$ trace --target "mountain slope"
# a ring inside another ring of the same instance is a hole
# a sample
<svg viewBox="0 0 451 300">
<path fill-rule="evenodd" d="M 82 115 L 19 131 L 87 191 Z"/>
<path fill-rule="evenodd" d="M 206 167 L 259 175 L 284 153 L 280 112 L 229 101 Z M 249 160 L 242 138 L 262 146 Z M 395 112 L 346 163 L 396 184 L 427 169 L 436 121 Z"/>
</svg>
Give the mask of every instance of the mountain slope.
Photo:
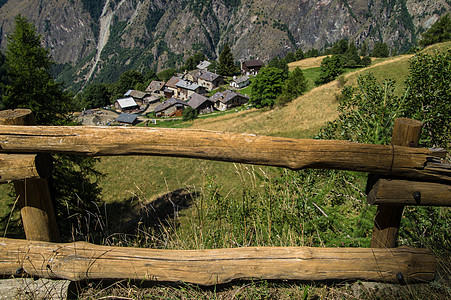
<svg viewBox="0 0 451 300">
<path fill-rule="evenodd" d="M 55 72 L 77 91 L 91 81 L 113 82 L 126 70 L 135 69 L 145 72 L 151 69 L 158 70 L 179 65 L 190 55 L 200 51 L 212 59 L 217 57 L 225 43 L 230 44 L 236 60 L 259 58 L 265 61 L 297 49 L 322 48 L 342 38 L 348 38 L 360 44 L 366 41 L 371 49 L 374 42 L 379 41 L 387 42 L 391 48 L 399 52 L 405 51 L 415 44 L 419 34 L 450 9 L 449 0 L 403 0 L 381 1 L 353 0 L 158 0 L 106 0 L 98 1 L 78 0 L 66 1 L 44 0 L 39 1 L 23 0 L 8 0 L 0 9 L 1 47 L 5 47 L 7 34 L 11 31 L 14 16 L 20 13 L 33 22 L 42 35 L 45 46 L 50 49 L 55 60 L 59 65 Z"/>
</svg>

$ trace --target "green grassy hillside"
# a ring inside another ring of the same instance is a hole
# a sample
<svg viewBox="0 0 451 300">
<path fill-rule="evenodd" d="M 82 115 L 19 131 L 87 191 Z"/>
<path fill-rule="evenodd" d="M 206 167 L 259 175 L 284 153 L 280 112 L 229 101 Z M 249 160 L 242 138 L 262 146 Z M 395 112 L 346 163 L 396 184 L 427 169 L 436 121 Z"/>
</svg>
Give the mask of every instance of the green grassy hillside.
<svg viewBox="0 0 451 300">
<path fill-rule="evenodd" d="M 151 200 L 157 196 L 177 189 L 190 187 L 201 186 L 206 174 L 218 179 L 224 187 L 233 191 L 237 186 L 236 168 L 233 164 L 189 159 L 157 157 L 103 157 L 98 165 L 98 170 L 107 175 L 101 183 L 104 193 L 103 198 L 108 202 L 133 198 L 136 195 L 141 195 L 146 199 Z M 334 81 L 325 85 L 314 88 L 282 108 L 277 108 L 270 110 L 245 110 L 213 118 L 198 119 L 191 123 L 191 128 L 219 131 L 251 133 L 265 135 L 295 138 L 312 138 L 326 122 L 334 120 L 338 116 L 336 95 L 340 93 L 341 88 L 338 81 Z M 354 83 L 358 76 L 367 72 L 371 72 L 381 80 L 389 78 L 395 79 L 399 83 L 400 91 L 408 72 L 409 60 L 412 55 L 403 55 L 381 60 L 376 60 L 370 67 L 347 73 L 346 76 L 348 84 Z M 431 52 L 451 48 L 451 42 L 428 47 L 425 51 Z M 318 59 L 308 59 L 307 66 L 317 68 Z"/>
</svg>

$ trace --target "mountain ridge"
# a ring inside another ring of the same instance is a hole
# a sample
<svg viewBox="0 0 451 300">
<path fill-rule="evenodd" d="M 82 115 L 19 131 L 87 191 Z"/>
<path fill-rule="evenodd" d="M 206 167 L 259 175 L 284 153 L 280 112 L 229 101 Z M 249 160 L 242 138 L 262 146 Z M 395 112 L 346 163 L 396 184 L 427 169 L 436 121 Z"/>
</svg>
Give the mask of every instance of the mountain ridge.
<svg viewBox="0 0 451 300">
<path fill-rule="evenodd" d="M 299 48 L 306 50 L 312 48 L 322 49 L 343 38 L 348 38 L 360 44 L 366 41 L 370 48 L 378 41 L 387 42 L 390 48 L 402 53 L 414 46 L 421 31 L 431 25 L 451 8 L 448 0 L 431 1 L 411 0 L 377 1 L 351 0 L 285 0 L 154 0 L 105 0 L 94 3 L 85 0 L 55 1 L 8 0 L 0 7 L 1 47 L 5 50 L 6 36 L 11 30 L 14 16 L 20 13 L 36 25 L 37 31 L 42 34 L 44 46 L 49 49 L 57 65 L 56 73 L 76 90 L 93 81 L 112 82 L 128 69 L 135 69 L 145 72 L 151 69 L 158 71 L 170 67 L 178 66 L 191 55 L 201 51 L 211 60 L 218 56 L 224 44 L 228 43 L 231 47 L 236 60 L 259 59 L 266 61 L 276 56 L 282 56 Z"/>
</svg>

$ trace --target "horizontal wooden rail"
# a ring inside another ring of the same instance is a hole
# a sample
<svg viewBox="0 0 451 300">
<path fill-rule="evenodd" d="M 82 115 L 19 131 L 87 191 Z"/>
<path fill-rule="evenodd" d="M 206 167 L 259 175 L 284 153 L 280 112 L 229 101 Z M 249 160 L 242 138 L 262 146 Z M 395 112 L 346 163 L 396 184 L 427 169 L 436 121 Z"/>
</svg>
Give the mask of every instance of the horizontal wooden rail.
<svg viewBox="0 0 451 300">
<path fill-rule="evenodd" d="M 14 274 L 20 269 L 31 275 L 46 278 L 56 278 L 72 280 L 97 279 L 122 279 L 183 282 L 205 285 L 226 283 L 238 279 L 275 279 L 298 280 L 371 280 L 389 282 L 429 281 L 435 278 L 436 261 L 430 250 L 404 247 L 390 249 L 352 248 L 271 247 L 260 247 L 200 250 L 169 250 L 100 246 L 83 242 L 67 243 L 53 243 L 0 238 L 0 273 L 6 275 Z"/>
<path fill-rule="evenodd" d="M 51 157 L 47 155 L 43 154 L 0 154 L 0 183 L 10 182 L 10 181 L 27 179 L 38 178 L 46 178 L 50 176 L 52 170 L 51 166 Z"/>
<path fill-rule="evenodd" d="M 446 153 L 432 150 L 389 145 L 380 145 L 362 144 L 333 140 L 304 140 L 244 134 L 182 129 L 119 128 L 115 127 L 73 126 L 62 127 L 52 126 L 12 126 L 2 125 L 0 129 L 0 152 L 9 153 L 65 153 L 92 156 L 133 155 L 151 155 L 195 158 L 253 164 L 286 167 L 296 170 L 306 168 L 351 170 L 437 181 L 451 182 L 451 167 L 440 160 Z"/>
<path fill-rule="evenodd" d="M 404 180 L 381 178 L 373 186 L 371 190 L 368 194 L 368 203 L 373 205 L 376 204 L 409 205 L 432 206 L 451 206 L 451 185 L 431 182 L 424 182 Z"/>
</svg>

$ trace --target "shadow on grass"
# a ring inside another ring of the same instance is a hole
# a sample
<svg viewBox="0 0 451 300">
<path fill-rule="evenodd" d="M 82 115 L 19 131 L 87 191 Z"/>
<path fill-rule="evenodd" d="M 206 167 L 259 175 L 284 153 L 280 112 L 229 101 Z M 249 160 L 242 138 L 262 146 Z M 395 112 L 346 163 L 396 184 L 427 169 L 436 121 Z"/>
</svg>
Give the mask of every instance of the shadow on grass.
<svg viewBox="0 0 451 300">
<path fill-rule="evenodd" d="M 123 234 L 130 235 L 138 235 L 137 231 L 151 232 L 153 230 L 160 230 L 162 226 L 170 225 L 173 226 L 177 224 L 179 212 L 190 207 L 192 200 L 199 196 L 199 192 L 183 189 L 179 189 L 163 195 L 154 200 L 146 201 L 136 197 L 131 197 L 123 201 L 113 202 L 106 205 L 106 211 L 108 226 L 108 230 L 112 236 Z"/>
</svg>

